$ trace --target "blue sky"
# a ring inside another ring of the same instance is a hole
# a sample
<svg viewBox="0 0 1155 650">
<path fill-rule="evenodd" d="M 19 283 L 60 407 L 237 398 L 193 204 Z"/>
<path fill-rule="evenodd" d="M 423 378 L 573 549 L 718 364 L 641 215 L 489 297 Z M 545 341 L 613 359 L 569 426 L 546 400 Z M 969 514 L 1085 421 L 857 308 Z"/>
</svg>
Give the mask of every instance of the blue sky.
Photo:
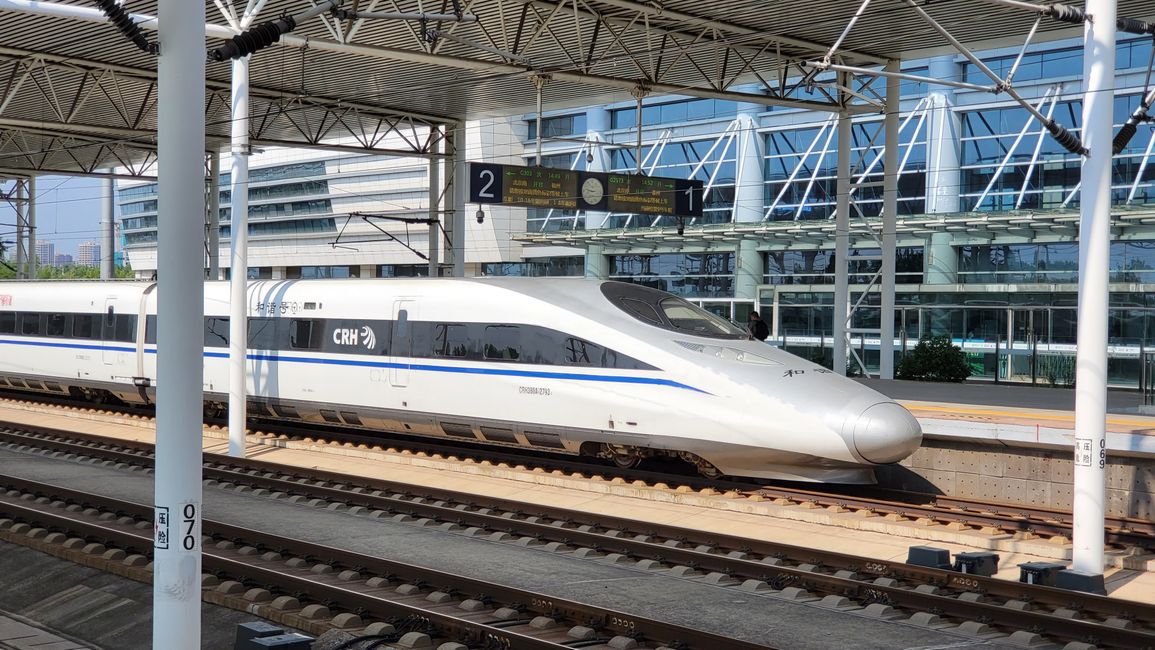
<svg viewBox="0 0 1155 650">
<path fill-rule="evenodd" d="M 78 244 L 87 241 L 100 240 L 101 186 L 103 179 L 84 177 L 44 176 L 36 180 L 37 206 L 36 210 L 38 239 L 54 242 L 56 252 L 76 256 Z M 11 208 L 0 203 L 7 213 L 0 222 L 9 225 L 13 220 Z M 13 239 L 10 225 L 0 227 L 4 232 L 4 239 Z"/>
</svg>

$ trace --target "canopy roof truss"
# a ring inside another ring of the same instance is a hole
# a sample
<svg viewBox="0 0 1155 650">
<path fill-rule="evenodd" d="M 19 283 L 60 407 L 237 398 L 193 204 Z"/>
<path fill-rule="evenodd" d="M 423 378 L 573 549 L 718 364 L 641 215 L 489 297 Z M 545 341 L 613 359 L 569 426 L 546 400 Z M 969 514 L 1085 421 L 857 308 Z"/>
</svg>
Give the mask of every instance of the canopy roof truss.
<svg viewBox="0 0 1155 650">
<path fill-rule="evenodd" d="M 830 111 L 875 112 L 881 109 L 874 71 L 885 62 L 956 51 L 952 39 L 977 49 L 1080 34 L 1080 28 L 995 0 L 964 0 L 918 4 L 903 0 L 845 2 L 718 0 L 705 9 L 696 0 L 670 0 L 660 3 L 625 0 L 463 0 L 435 3 L 420 0 L 344 0 L 339 7 L 353 14 L 311 16 L 269 48 L 254 53 L 251 71 L 251 138 L 254 145 L 343 147 L 382 153 L 430 155 L 437 133 L 429 128 L 472 118 L 533 112 L 538 91 L 531 77 L 548 77 L 540 92 L 547 110 L 628 101 L 639 96 L 674 94 Z M 0 0 L 6 47 L 0 49 L 0 169 L 7 173 L 93 173 L 116 165 L 132 174 L 150 173 L 154 147 L 157 57 L 126 40 L 91 1 Z M 316 7 L 314 0 L 207 0 L 206 49 L 219 47 L 243 28 Z M 205 113 L 211 147 L 227 139 L 230 64 L 211 62 L 207 69 Z M 150 40 L 156 42 L 156 0 L 125 0 L 123 7 Z M 358 16 L 374 12 L 423 12 L 459 13 L 465 20 L 397 20 Z M 831 65 L 856 70 L 846 105 L 840 105 Z M 1119 16 L 1150 20 L 1154 11 L 1148 0 L 1120 0 Z M 951 35 L 929 28 L 923 12 Z M 1008 84 L 992 84 L 993 91 L 1012 92 Z"/>
</svg>

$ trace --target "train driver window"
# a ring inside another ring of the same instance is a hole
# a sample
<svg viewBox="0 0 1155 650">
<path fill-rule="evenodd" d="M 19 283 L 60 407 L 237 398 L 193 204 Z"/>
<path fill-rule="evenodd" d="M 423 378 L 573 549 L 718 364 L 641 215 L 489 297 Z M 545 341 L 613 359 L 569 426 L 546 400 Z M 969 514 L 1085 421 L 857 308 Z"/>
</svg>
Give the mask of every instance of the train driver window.
<svg viewBox="0 0 1155 650">
<path fill-rule="evenodd" d="M 0 312 L 0 334 L 14 334 L 16 330 L 16 312 Z"/>
<path fill-rule="evenodd" d="M 66 328 L 66 315 L 57 313 L 46 314 L 46 336 L 60 337 L 64 336 Z"/>
<path fill-rule="evenodd" d="M 458 324 L 437 324 L 434 330 L 434 356 L 456 358 L 464 358 L 469 350 L 467 326 Z"/>
<path fill-rule="evenodd" d="M 492 360 L 516 360 L 520 359 L 519 338 L 519 327 L 510 325 L 493 325 L 485 327 L 484 352 L 484 358 Z"/>
</svg>

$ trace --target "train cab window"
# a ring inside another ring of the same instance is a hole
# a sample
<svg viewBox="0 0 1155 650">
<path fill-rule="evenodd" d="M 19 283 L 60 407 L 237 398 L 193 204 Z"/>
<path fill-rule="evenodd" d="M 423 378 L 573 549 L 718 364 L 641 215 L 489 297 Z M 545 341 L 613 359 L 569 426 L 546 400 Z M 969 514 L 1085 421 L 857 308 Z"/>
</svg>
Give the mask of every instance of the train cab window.
<svg viewBox="0 0 1155 650">
<path fill-rule="evenodd" d="M 435 326 L 433 352 L 436 357 L 464 358 L 467 354 L 469 349 L 468 331 L 466 325 L 454 324 L 439 324 Z"/>
<path fill-rule="evenodd" d="M 97 338 L 95 331 L 95 316 L 91 314 L 73 314 L 72 338 L 90 339 Z"/>
<path fill-rule="evenodd" d="M 64 337 L 66 330 L 66 315 L 58 313 L 45 314 L 45 332 L 47 336 L 54 337 Z"/>
<path fill-rule="evenodd" d="M 41 333 L 40 320 L 40 313 L 20 313 L 20 330 L 23 335 L 32 336 L 36 336 Z"/>
<path fill-rule="evenodd" d="M 510 325 L 494 325 L 485 327 L 484 347 L 484 358 L 491 360 L 516 360 L 520 359 L 519 336 L 519 327 Z"/>
<path fill-rule="evenodd" d="M 14 334 L 16 331 L 16 312 L 0 312 L 0 334 Z"/>
<path fill-rule="evenodd" d="M 608 281 L 601 284 L 602 294 L 613 304 L 637 320 L 671 331 L 703 337 L 723 339 L 745 339 L 749 337 L 745 330 L 683 299 L 652 288 L 630 283 Z"/>
<path fill-rule="evenodd" d="M 205 317 L 204 334 L 204 347 L 228 347 L 229 343 L 229 330 L 230 326 L 228 318 L 216 317 Z"/>
<path fill-rule="evenodd" d="M 292 349 L 317 350 L 321 348 L 321 328 L 316 321 L 305 319 L 292 319 L 290 325 L 289 341 Z"/>
</svg>

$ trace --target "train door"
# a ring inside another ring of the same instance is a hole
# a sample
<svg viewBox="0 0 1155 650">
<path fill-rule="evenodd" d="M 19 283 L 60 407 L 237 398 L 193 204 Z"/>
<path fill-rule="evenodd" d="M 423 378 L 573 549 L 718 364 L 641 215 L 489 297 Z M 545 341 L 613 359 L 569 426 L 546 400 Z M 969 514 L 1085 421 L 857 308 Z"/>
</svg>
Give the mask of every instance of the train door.
<svg viewBox="0 0 1155 650">
<path fill-rule="evenodd" d="M 399 300 L 394 302 L 393 313 L 393 324 L 391 330 L 390 353 L 391 357 L 390 376 L 390 383 L 395 387 L 404 387 L 408 385 L 412 350 L 412 335 L 411 324 L 416 316 L 416 302 L 412 300 Z"/>
<path fill-rule="evenodd" d="M 101 320 L 102 359 L 105 365 L 112 365 L 116 358 L 117 353 L 112 348 L 116 346 L 115 335 L 116 314 L 115 309 L 115 302 L 114 298 L 106 298 L 104 304 L 105 308 Z"/>
</svg>

